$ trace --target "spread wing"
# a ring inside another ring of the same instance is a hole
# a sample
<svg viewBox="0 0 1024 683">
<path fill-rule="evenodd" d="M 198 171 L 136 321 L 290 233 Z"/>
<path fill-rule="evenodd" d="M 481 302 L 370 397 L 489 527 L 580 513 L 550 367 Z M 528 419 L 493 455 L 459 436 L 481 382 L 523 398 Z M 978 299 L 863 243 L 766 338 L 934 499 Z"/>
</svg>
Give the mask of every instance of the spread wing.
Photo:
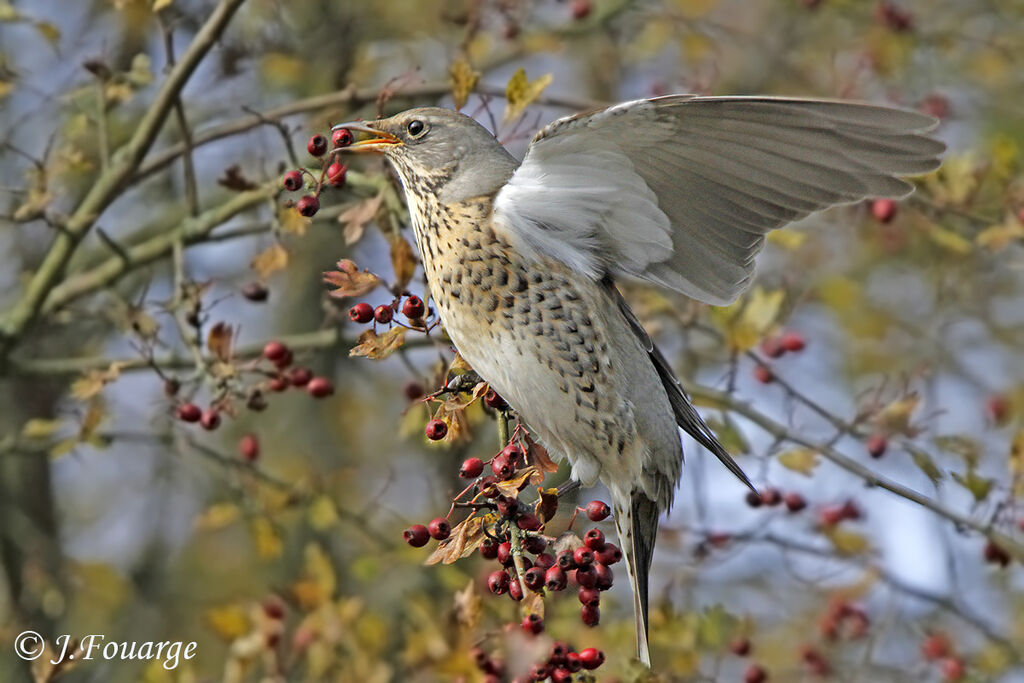
<svg viewBox="0 0 1024 683">
<path fill-rule="evenodd" d="M 870 197 L 899 197 L 910 193 L 914 187 L 898 177 L 934 170 L 945 145 L 925 135 L 937 122 L 924 114 L 872 105 L 834 101 L 754 97 L 706 97 L 679 95 L 622 103 L 601 111 L 559 119 L 537 133 L 520 167 L 495 198 L 494 216 L 524 251 L 558 259 L 598 281 L 608 273 L 634 275 L 714 305 L 731 303 L 748 285 L 754 272 L 754 261 L 770 231 L 826 207 Z"/>
</svg>

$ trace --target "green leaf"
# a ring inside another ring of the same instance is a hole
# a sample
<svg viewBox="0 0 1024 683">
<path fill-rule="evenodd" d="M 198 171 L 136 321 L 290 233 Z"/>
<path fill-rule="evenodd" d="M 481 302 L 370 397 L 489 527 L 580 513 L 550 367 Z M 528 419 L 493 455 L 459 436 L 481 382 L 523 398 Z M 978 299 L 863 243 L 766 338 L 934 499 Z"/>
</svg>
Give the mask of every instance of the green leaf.
<svg viewBox="0 0 1024 683">
<path fill-rule="evenodd" d="M 952 478 L 971 492 L 977 502 L 982 502 L 987 498 L 994 484 L 994 480 L 989 478 L 982 477 L 971 467 L 964 476 L 953 471 Z"/>
<path fill-rule="evenodd" d="M 795 449 L 779 455 L 777 459 L 780 465 L 789 469 L 805 475 L 810 476 L 818 465 L 819 457 L 815 451 L 808 449 Z"/>
<path fill-rule="evenodd" d="M 734 421 L 727 414 L 723 420 L 710 419 L 706 420 L 708 426 L 711 428 L 727 451 L 734 455 L 739 454 L 748 455 L 750 451 L 750 446 L 744 435 Z"/>
<path fill-rule="evenodd" d="M 910 444 L 905 444 L 904 448 L 911 454 L 912 460 L 917 467 L 931 480 L 933 484 L 937 484 L 944 479 L 944 475 L 942 471 L 935 463 L 930 454 Z"/>
<path fill-rule="evenodd" d="M 722 605 L 716 604 L 704 611 L 700 616 L 697 627 L 697 636 L 700 643 L 710 649 L 721 649 L 731 639 L 739 623 L 737 618 L 726 610 Z"/>
</svg>

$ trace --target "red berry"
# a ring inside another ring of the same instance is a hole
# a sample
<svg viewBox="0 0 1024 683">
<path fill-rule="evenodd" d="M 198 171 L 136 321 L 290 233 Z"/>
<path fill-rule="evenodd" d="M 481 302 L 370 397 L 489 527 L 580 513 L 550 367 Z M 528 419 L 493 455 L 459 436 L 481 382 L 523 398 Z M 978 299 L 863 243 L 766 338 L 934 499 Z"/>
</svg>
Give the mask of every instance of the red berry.
<svg viewBox="0 0 1024 683">
<path fill-rule="evenodd" d="M 581 659 L 579 654 L 575 652 L 569 652 L 566 656 L 565 666 L 573 673 L 579 672 L 583 668 Z"/>
<path fill-rule="evenodd" d="M 378 305 L 373 312 L 373 317 L 379 324 L 386 324 L 391 322 L 393 315 L 393 310 L 390 306 L 384 305 Z"/>
<path fill-rule="evenodd" d="M 417 296 L 411 295 L 403 302 L 402 309 L 402 314 L 411 319 L 418 319 L 424 316 L 425 310 L 425 306 L 422 300 Z"/>
<path fill-rule="evenodd" d="M 492 459 L 491 464 L 492 470 L 497 478 L 501 480 L 506 480 L 512 477 L 515 472 L 515 466 L 502 453 Z"/>
<path fill-rule="evenodd" d="M 490 574 L 487 581 L 489 590 L 496 595 L 502 595 L 507 591 L 510 581 L 509 574 L 503 570 L 499 570 Z"/>
<path fill-rule="evenodd" d="M 596 581 L 595 586 L 597 589 L 602 591 L 610 589 L 613 584 L 613 574 L 611 570 L 608 566 L 601 564 L 595 564 L 593 565 L 596 575 Z"/>
<path fill-rule="evenodd" d="M 807 504 L 805 499 L 801 494 L 794 492 L 788 492 L 783 497 L 783 502 L 788 510 L 791 512 L 797 512 L 804 509 Z"/>
<path fill-rule="evenodd" d="M 605 656 L 602 651 L 592 647 L 580 651 L 578 654 L 583 668 L 587 670 L 594 670 L 600 667 L 605 662 Z"/>
<path fill-rule="evenodd" d="M 552 670 L 550 677 L 551 683 L 569 683 L 572 678 L 572 673 L 566 668 L 559 667 Z"/>
<path fill-rule="evenodd" d="M 531 513 L 527 513 L 520 516 L 517 521 L 517 526 L 521 529 L 527 531 L 538 531 L 541 527 L 541 523 L 538 517 Z"/>
<path fill-rule="evenodd" d="M 599 606 L 600 600 L 600 593 L 597 589 L 588 587 L 581 587 L 578 592 L 578 598 L 581 604 L 593 606 L 595 607 Z"/>
<path fill-rule="evenodd" d="M 777 358 L 785 354 L 786 349 L 782 344 L 780 338 L 773 336 L 764 339 L 761 344 L 761 351 L 770 358 Z"/>
<path fill-rule="evenodd" d="M 966 667 L 963 661 L 957 657 L 951 657 L 944 660 L 941 665 L 943 680 L 949 682 L 959 681 L 966 675 Z"/>
<path fill-rule="evenodd" d="M 422 398 L 425 394 L 423 387 L 419 384 L 415 382 L 408 382 L 403 389 L 403 393 L 406 399 L 410 401 L 414 401 Z"/>
<path fill-rule="evenodd" d="M 771 487 L 769 487 L 760 492 L 760 498 L 763 505 L 770 506 L 776 506 L 782 502 L 782 496 L 778 489 Z"/>
<path fill-rule="evenodd" d="M 332 130 L 332 142 L 334 148 L 346 147 L 352 144 L 354 138 L 350 130 L 346 128 L 340 128 Z"/>
<path fill-rule="evenodd" d="M 427 527 L 431 537 L 437 540 L 443 540 L 449 538 L 451 531 L 451 526 L 447 519 L 442 517 L 439 517 L 432 520 Z"/>
<path fill-rule="evenodd" d="M 345 184 L 347 172 L 347 167 L 343 164 L 339 162 L 334 162 L 328 166 L 326 173 L 327 180 L 332 186 L 341 188 Z"/>
<path fill-rule="evenodd" d="M 753 508 L 757 508 L 761 506 L 763 502 L 761 495 L 755 491 L 748 491 L 745 496 L 746 503 Z"/>
<path fill-rule="evenodd" d="M 840 508 L 844 519 L 857 520 L 862 517 L 862 512 L 855 502 L 851 500 L 846 500 Z"/>
<path fill-rule="evenodd" d="M 605 535 L 600 529 L 594 528 L 588 530 L 584 536 L 584 544 L 596 553 L 602 550 L 606 544 Z"/>
<path fill-rule="evenodd" d="M 535 664 L 531 670 L 531 680 L 537 682 L 541 682 L 550 678 L 550 670 L 546 665 L 540 664 Z"/>
<path fill-rule="evenodd" d="M 351 307 L 348 314 L 350 319 L 354 322 L 361 324 L 369 323 L 370 321 L 374 319 L 374 310 L 372 306 L 365 302 L 360 302 Z"/>
<path fill-rule="evenodd" d="M 584 546 L 575 549 L 573 556 L 574 562 L 577 567 L 585 567 L 591 565 L 594 560 L 594 551 L 588 547 Z"/>
<path fill-rule="evenodd" d="M 485 559 L 495 559 L 497 555 L 499 543 L 493 539 L 489 538 L 485 538 L 481 544 L 480 549 L 481 556 Z"/>
<path fill-rule="evenodd" d="M 426 426 L 425 431 L 427 438 L 433 441 L 437 441 L 442 439 L 448 434 L 448 426 L 444 421 L 437 419 L 431 419 Z"/>
<path fill-rule="evenodd" d="M 621 561 L 622 557 L 621 550 L 613 544 L 609 543 L 605 543 L 604 547 L 596 553 L 596 559 L 601 565 L 609 566 Z"/>
<path fill-rule="evenodd" d="M 288 388 L 289 384 L 287 377 L 280 375 L 274 377 L 269 381 L 268 386 L 273 392 L 283 392 Z"/>
<path fill-rule="evenodd" d="M 293 170 L 285 173 L 283 180 L 283 187 L 288 191 L 294 192 L 303 187 L 303 177 L 301 172 L 297 170 Z"/>
<path fill-rule="evenodd" d="M 312 156 L 319 157 L 323 155 L 327 150 L 328 143 L 325 136 L 317 134 L 310 138 L 307 144 L 307 150 Z"/>
<path fill-rule="evenodd" d="M 537 555 L 535 562 L 535 566 L 546 570 L 555 565 L 555 559 L 550 553 L 542 553 Z"/>
<path fill-rule="evenodd" d="M 523 573 L 523 580 L 527 588 L 536 591 L 540 590 L 544 586 L 545 576 L 545 569 L 537 566 L 534 566 Z"/>
<path fill-rule="evenodd" d="M 468 479 L 472 479 L 481 475 L 484 467 L 483 461 L 479 458 L 474 457 L 464 461 L 460 467 L 459 476 Z"/>
<path fill-rule="evenodd" d="M 592 4 L 590 0 L 573 0 L 571 7 L 571 12 L 573 19 L 578 21 L 586 18 L 592 12 Z"/>
<path fill-rule="evenodd" d="M 296 208 L 301 215 L 305 217 L 312 217 L 319 211 L 320 205 L 318 198 L 312 195 L 306 195 L 301 197 L 296 204 Z"/>
<path fill-rule="evenodd" d="M 767 365 L 759 364 L 754 367 L 753 372 L 755 378 L 761 383 L 766 384 L 773 382 L 775 378 L 773 371 Z"/>
<path fill-rule="evenodd" d="M 882 457 L 885 453 L 887 449 L 887 440 L 884 435 L 875 433 L 869 436 L 866 442 L 866 447 L 870 456 L 877 459 Z"/>
<path fill-rule="evenodd" d="M 586 515 L 591 521 L 598 522 L 602 521 L 608 517 L 611 513 L 610 507 L 602 501 L 595 500 L 588 503 L 586 507 Z"/>
<path fill-rule="evenodd" d="M 988 541 L 985 546 L 984 551 L 984 556 L 986 561 L 992 564 L 997 564 L 1002 567 L 1008 566 L 1011 561 L 1011 557 L 1003 548 L 992 541 Z"/>
<path fill-rule="evenodd" d="M 522 600 L 524 596 L 523 589 L 518 579 L 512 578 L 510 582 L 508 591 L 510 598 L 517 602 Z"/>
<path fill-rule="evenodd" d="M 303 367 L 295 367 L 288 374 L 288 379 L 291 385 L 298 387 L 306 386 L 313 377 L 312 372 L 310 369 Z"/>
<path fill-rule="evenodd" d="M 585 565 L 569 571 L 568 575 L 571 580 L 582 588 L 595 588 L 597 583 L 597 573 L 593 565 Z"/>
<path fill-rule="evenodd" d="M 488 390 L 484 397 L 484 401 L 486 405 L 496 410 L 504 410 L 508 408 L 508 406 L 504 399 L 492 389 L 488 389 Z"/>
<path fill-rule="evenodd" d="M 284 619 L 286 613 L 286 609 L 282 600 L 276 596 L 270 596 L 263 601 L 262 606 L 263 613 L 270 619 L 275 620 L 280 620 Z"/>
<path fill-rule="evenodd" d="M 521 448 L 518 444 L 513 443 L 505 446 L 501 451 L 501 455 L 509 460 L 510 463 L 514 466 L 518 466 L 523 455 L 523 452 Z"/>
<path fill-rule="evenodd" d="M 895 201 L 891 199 L 878 199 L 871 202 L 871 212 L 873 217 L 879 222 L 884 223 L 888 223 L 893 220 L 897 212 L 897 205 Z"/>
<path fill-rule="evenodd" d="M 545 575 L 545 585 L 549 590 L 556 591 L 563 590 L 567 584 L 567 577 L 565 571 L 560 567 L 554 566 L 546 570 Z"/>
<path fill-rule="evenodd" d="M 572 550 L 563 550 L 558 555 L 556 565 L 565 571 L 575 568 L 574 554 Z"/>
<path fill-rule="evenodd" d="M 194 423 L 199 421 L 202 416 L 202 410 L 196 405 L 192 403 L 182 403 L 176 409 L 177 418 L 185 422 Z"/>
<path fill-rule="evenodd" d="M 828 506 L 819 512 L 819 519 L 822 525 L 826 527 L 834 527 L 846 518 L 842 508 L 838 506 Z"/>
<path fill-rule="evenodd" d="M 730 643 L 729 648 L 732 653 L 738 656 L 747 656 L 751 650 L 751 644 L 748 638 L 736 638 Z"/>
<path fill-rule="evenodd" d="M 267 300 L 269 296 L 269 290 L 265 285 L 259 282 L 250 282 L 241 289 L 242 296 L 248 300 L 254 302 L 263 302 Z"/>
<path fill-rule="evenodd" d="M 333 385 L 327 378 L 321 377 L 315 377 L 310 380 L 306 386 L 307 392 L 315 398 L 322 398 L 330 395 L 334 393 L 334 389 Z"/>
<path fill-rule="evenodd" d="M 283 356 L 273 361 L 274 365 L 279 369 L 283 369 L 287 367 L 292 363 L 293 359 L 293 355 L 290 349 Z"/>
<path fill-rule="evenodd" d="M 763 683 L 768 680 L 768 675 L 765 669 L 759 665 L 753 664 L 746 670 L 744 677 L 744 683 Z"/>
<path fill-rule="evenodd" d="M 246 462 L 252 462 L 259 458 L 260 450 L 260 446 L 258 438 L 252 434 L 246 434 L 239 440 L 238 449 L 241 456 Z"/>
<path fill-rule="evenodd" d="M 264 346 L 263 353 L 263 357 L 272 362 L 282 359 L 288 354 L 289 350 L 283 343 L 276 341 L 271 341 Z"/>
<path fill-rule="evenodd" d="M 792 352 L 801 352 L 806 346 L 806 342 L 801 334 L 794 332 L 788 332 L 781 337 L 780 342 L 781 346 L 787 351 Z"/>
<path fill-rule="evenodd" d="M 413 547 L 423 547 L 429 540 L 430 534 L 426 526 L 419 524 L 415 524 L 408 528 L 403 533 L 403 537 L 408 544 Z"/>
<path fill-rule="evenodd" d="M 514 563 L 514 557 L 512 554 L 511 543 L 507 541 L 500 543 L 497 547 L 497 553 L 496 558 L 499 563 L 506 567 L 511 567 Z"/>
<path fill-rule="evenodd" d="M 210 431 L 217 429 L 221 422 L 219 411 L 212 409 L 208 409 L 201 414 L 200 423 L 203 428 Z"/>
<path fill-rule="evenodd" d="M 598 626 L 600 619 L 600 611 L 599 607 L 583 606 L 581 610 L 581 619 L 583 624 L 590 627 Z"/>
<path fill-rule="evenodd" d="M 1000 394 L 995 394 L 987 398 L 986 403 L 986 414 L 991 421 L 996 424 L 1001 424 L 1005 422 L 1009 416 L 1011 405 L 1007 396 Z"/>
<path fill-rule="evenodd" d="M 532 634 L 538 634 L 544 630 L 544 623 L 543 618 L 536 614 L 528 614 L 523 620 L 521 624 L 522 630 Z"/>
<path fill-rule="evenodd" d="M 934 633 L 927 636 L 922 642 L 921 648 L 922 654 L 926 660 L 932 661 L 946 657 L 952 652 L 952 647 L 949 638 L 943 633 Z"/>
<path fill-rule="evenodd" d="M 524 540 L 524 548 L 528 553 L 537 554 L 543 553 L 547 546 L 547 540 L 538 535 L 528 535 Z"/>
<path fill-rule="evenodd" d="M 894 32 L 908 32 L 912 30 L 913 26 L 913 18 L 910 13 L 884 0 L 881 0 L 876 6 L 876 20 Z"/>
</svg>

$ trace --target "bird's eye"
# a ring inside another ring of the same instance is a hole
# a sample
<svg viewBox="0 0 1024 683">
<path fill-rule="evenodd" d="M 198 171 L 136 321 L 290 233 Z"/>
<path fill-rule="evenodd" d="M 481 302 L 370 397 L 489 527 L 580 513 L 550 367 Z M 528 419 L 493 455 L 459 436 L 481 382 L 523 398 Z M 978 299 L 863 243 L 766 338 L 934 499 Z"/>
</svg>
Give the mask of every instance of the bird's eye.
<svg viewBox="0 0 1024 683">
<path fill-rule="evenodd" d="M 421 120 L 414 120 L 409 122 L 407 126 L 408 133 L 414 138 L 422 136 L 426 131 L 426 126 Z"/>
</svg>

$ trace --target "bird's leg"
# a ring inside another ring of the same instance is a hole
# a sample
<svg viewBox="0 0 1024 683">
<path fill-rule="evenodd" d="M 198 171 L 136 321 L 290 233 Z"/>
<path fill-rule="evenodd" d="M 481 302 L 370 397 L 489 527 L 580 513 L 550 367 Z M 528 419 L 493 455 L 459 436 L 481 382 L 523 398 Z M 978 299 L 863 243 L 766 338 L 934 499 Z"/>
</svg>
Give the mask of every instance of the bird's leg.
<svg viewBox="0 0 1024 683">
<path fill-rule="evenodd" d="M 558 497 L 561 498 L 562 496 L 579 489 L 581 485 L 579 481 L 571 479 L 558 487 L 557 492 Z"/>
</svg>

